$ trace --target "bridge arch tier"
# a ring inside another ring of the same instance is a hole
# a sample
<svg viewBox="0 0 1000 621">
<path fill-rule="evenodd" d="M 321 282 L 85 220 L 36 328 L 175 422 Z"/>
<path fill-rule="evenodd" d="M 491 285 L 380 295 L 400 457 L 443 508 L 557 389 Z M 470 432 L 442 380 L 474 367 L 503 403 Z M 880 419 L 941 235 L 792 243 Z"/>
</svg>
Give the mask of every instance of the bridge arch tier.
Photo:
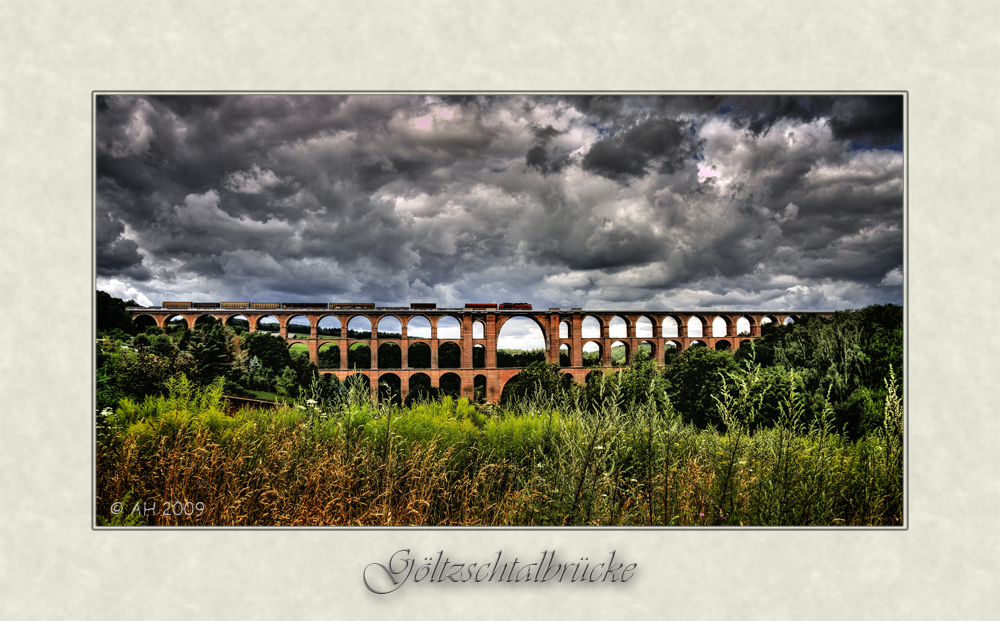
<svg viewBox="0 0 1000 621">
<path fill-rule="evenodd" d="M 650 351 L 655 362 L 662 364 L 668 352 L 684 350 L 695 344 L 715 349 L 738 349 L 760 337 L 764 326 L 770 323 L 776 326 L 814 316 L 830 318 L 834 312 L 717 311 L 711 310 L 678 311 L 553 309 L 545 310 L 488 310 L 456 308 L 425 309 L 385 308 L 272 308 L 281 305 L 249 304 L 237 309 L 201 304 L 201 308 L 134 307 L 127 309 L 139 327 L 165 329 L 170 318 L 182 317 L 189 328 L 213 319 L 227 326 L 235 317 L 247 323 L 249 331 L 257 331 L 261 318 L 274 317 L 278 322 L 278 334 L 289 343 L 304 343 L 321 374 L 330 373 L 342 380 L 354 373 L 365 374 L 375 392 L 381 373 L 393 373 L 405 394 L 412 374 L 422 373 L 430 377 L 432 387 L 438 387 L 441 374 L 457 374 L 463 397 L 485 392 L 487 400 L 498 400 L 503 386 L 519 369 L 497 367 L 497 345 L 501 328 L 515 317 L 527 318 L 539 327 L 543 336 L 546 361 L 556 365 L 582 383 L 596 361 L 584 362 L 584 345 L 596 343 L 600 353 L 600 368 L 612 368 L 612 345 L 624 346 L 627 362 L 640 350 Z M 352 370 L 348 362 L 348 350 L 357 343 L 364 343 L 372 354 L 373 368 Z M 391 343 L 399 348 L 391 369 L 378 369 L 379 347 Z M 338 369 L 321 363 L 320 350 L 340 356 Z M 289 321 L 293 319 L 302 324 L 309 323 L 309 335 L 289 329 Z M 365 318 L 364 333 L 347 329 L 353 318 Z M 393 324 L 392 336 L 378 330 L 387 318 Z M 410 330 L 410 321 L 425 321 L 428 329 Z M 443 345 L 448 369 L 438 364 Z M 690 326 L 701 327 L 700 334 L 691 334 Z M 585 318 L 590 318 L 586 335 L 583 326 Z M 450 326 L 442 335 L 438 327 Z"/>
</svg>

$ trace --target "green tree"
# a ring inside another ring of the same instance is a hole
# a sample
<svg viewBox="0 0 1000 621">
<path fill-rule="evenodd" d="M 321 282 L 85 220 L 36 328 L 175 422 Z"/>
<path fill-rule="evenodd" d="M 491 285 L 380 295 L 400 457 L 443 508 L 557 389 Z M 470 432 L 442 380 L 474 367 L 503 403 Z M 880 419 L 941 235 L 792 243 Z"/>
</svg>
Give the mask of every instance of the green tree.
<svg viewBox="0 0 1000 621">
<path fill-rule="evenodd" d="M 766 327 L 762 338 L 754 340 L 751 347 L 740 348 L 735 355 L 743 363 L 752 357 L 766 369 L 794 370 L 801 393 L 808 396 L 807 416 L 814 417 L 821 411 L 827 395 L 834 412 L 833 424 L 855 438 L 862 436 L 873 424 L 874 415 L 871 403 L 880 403 L 885 397 L 884 381 L 892 372 L 897 377 L 901 376 L 903 357 L 902 307 L 895 305 L 876 305 L 854 312 L 837 312 L 829 319 L 817 317 L 804 317 L 794 324 Z"/>
<path fill-rule="evenodd" d="M 170 337 L 163 333 L 159 333 L 152 336 L 149 340 L 149 347 L 152 352 L 161 357 L 172 358 L 177 355 L 177 349 Z"/>
<path fill-rule="evenodd" d="M 559 365 L 537 361 L 531 363 L 511 379 L 504 388 L 501 397 L 501 403 L 507 404 L 514 401 L 532 398 L 538 394 L 546 396 L 558 397 L 566 394 L 573 390 L 574 383 L 571 376 L 562 372 Z"/>
<path fill-rule="evenodd" d="M 277 393 L 284 396 L 295 397 L 298 395 L 298 383 L 296 373 L 293 368 L 286 366 L 277 377 L 276 383 Z"/>
<path fill-rule="evenodd" d="M 730 374 L 738 374 L 740 370 L 732 353 L 703 347 L 694 347 L 683 351 L 679 355 L 672 357 L 663 370 L 663 376 L 669 383 L 668 394 L 671 402 L 684 419 L 702 428 L 712 425 L 718 426 L 722 425 L 713 396 L 720 394 L 725 386 L 725 378 Z"/>
<path fill-rule="evenodd" d="M 265 332 L 256 331 L 242 335 L 240 348 L 248 358 L 256 357 L 262 368 L 273 375 L 278 375 L 286 366 L 291 366 L 292 360 L 284 339 Z"/>
<path fill-rule="evenodd" d="M 200 330 L 199 339 L 192 345 L 191 352 L 197 364 L 197 374 L 198 382 L 203 385 L 211 384 L 218 376 L 226 376 L 230 361 L 226 338 L 226 333 L 222 326 L 219 322 L 215 322 L 208 329 Z"/>
<path fill-rule="evenodd" d="M 336 345 L 332 345 L 320 350 L 318 355 L 320 368 L 329 369 L 340 369 L 340 348 Z"/>
<path fill-rule="evenodd" d="M 100 290 L 96 290 L 96 330 L 99 335 L 114 329 L 118 329 L 129 335 L 134 335 L 137 331 L 130 315 L 125 309 L 130 306 L 139 306 L 134 300 L 124 301 Z"/>
<path fill-rule="evenodd" d="M 175 371 L 170 359 L 162 358 L 149 351 L 129 350 L 117 356 L 107 369 L 107 387 L 121 396 L 125 396 L 135 399 L 141 399 L 149 395 L 160 394 L 163 389 L 163 384 Z"/>
<path fill-rule="evenodd" d="M 367 344 L 359 343 L 355 343 L 349 347 L 348 354 L 348 368 L 353 369 L 371 369 L 371 348 Z"/>
</svg>

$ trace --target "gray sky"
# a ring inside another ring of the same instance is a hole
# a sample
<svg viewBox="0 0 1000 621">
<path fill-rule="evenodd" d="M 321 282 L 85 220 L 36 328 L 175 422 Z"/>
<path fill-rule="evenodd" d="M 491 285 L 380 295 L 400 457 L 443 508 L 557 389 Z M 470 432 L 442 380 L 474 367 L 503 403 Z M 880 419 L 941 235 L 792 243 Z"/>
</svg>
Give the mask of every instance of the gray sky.
<svg viewBox="0 0 1000 621">
<path fill-rule="evenodd" d="M 166 300 L 219 301 L 351 301 L 403 306 L 416 300 L 461 307 L 466 302 L 531 302 L 536 308 L 832 310 L 902 302 L 903 228 L 903 96 L 688 96 L 388 95 L 97 96 L 96 244 L 97 288 L 151 306 Z"/>
</svg>

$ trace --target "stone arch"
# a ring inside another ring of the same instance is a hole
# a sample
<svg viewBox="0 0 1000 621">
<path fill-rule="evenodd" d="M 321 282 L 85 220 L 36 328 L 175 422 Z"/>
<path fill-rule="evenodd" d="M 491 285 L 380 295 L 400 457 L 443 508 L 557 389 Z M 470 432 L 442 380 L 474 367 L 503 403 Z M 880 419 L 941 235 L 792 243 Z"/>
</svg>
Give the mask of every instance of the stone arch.
<svg viewBox="0 0 1000 621">
<path fill-rule="evenodd" d="M 250 323 L 247 317 L 242 314 L 236 314 L 228 317 L 225 322 L 225 326 L 232 328 L 237 334 L 244 332 L 249 331 L 250 327 Z"/>
<path fill-rule="evenodd" d="M 370 396 L 370 380 L 366 374 L 362 373 L 353 373 L 346 377 L 343 383 L 344 387 L 349 390 L 356 390 L 366 396 Z"/>
<path fill-rule="evenodd" d="M 429 343 L 418 341 L 409 344 L 407 354 L 408 368 L 415 369 L 427 369 L 431 368 L 431 349 Z"/>
<path fill-rule="evenodd" d="M 293 342 L 288 345 L 288 349 L 289 353 L 293 358 L 298 357 L 304 356 L 308 358 L 310 354 L 308 345 L 304 343 L 298 342 Z"/>
<path fill-rule="evenodd" d="M 783 325 L 788 325 L 796 323 L 796 317 L 792 315 L 788 315 L 783 321 Z"/>
<path fill-rule="evenodd" d="M 656 347 L 655 342 L 648 340 L 641 340 L 636 349 L 636 354 L 639 351 L 645 351 L 649 358 L 656 361 Z"/>
<path fill-rule="evenodd" d="M 699 340 L 694 340 L 689 343 L 688 349 L 689 349 L 696 347 L 707 347 L 707 346 L 706 342 Z"/>
<path fill-rule="evenodd" d="M 364 315 L 354 315 L 348 320 L 347 327 L 347 331 L 349 338 L 370 340 L 372 335 L 371 329 L 372 325 L 370 318 Z"/>
<path fill-rule="evenodd" d="M 342 333 L 342 326 L 339 319 L 335 316 L 331 315 L 325 315 L 318 320 L 316 330 L 318 336 L 329 336 L 340 337 Z"/>
<path fill-rule="evenodd" d="M 736 336 L 748 336 L 752 334 L 754 324 L 751 317 L 741 316 L 736 320 Z"/>
<path fill-rule="evenodd" d="M 665 338 L 679 338 L 679 329 L 681 322 L 676 318 L 672 316 L 667 316 L 663 318 L 662 329 L 662 333 Z"/>
<path fill-rule="evenodd" d="M 472 339 L 477 340 L 485 339 L 485 324 L 481 321 L 474 321 L 472 325 Z"/>
<path fill-rule="evenodd" d="M 473 344 L 472 357 L 473 368 L 485 368 L 486 364 L 486 347 L 482 344 Z"/>
<path fill-rule="evenodd" d="M 715 345 L 715 349 L 721 351 L 732 351 L 732 343 L 725 339 L 721 339 L 716 341 Z"/>
<path fill-rule="evenodd" d="M 629 334 L 629 323 L 627 319 L 619 315 L 615 315 L 609 320 L 608 327 L 608 337 L 611 338 L 621 339 L 628 338 Z"/>
<path fill-rule="evenodd" d="M 617 340 L 611 343 L 611 358 L 612 366 L 627 366 L 631 359 L 631 352 L 627 341 Z M 618 355 L 622 350 L 624 349 L 623 355 Z"/>
<path fill-rule="evenodd" d="M 451 341 L 447 341 L 439 344 L 438 349 L 438 368 L 447 369 L 457 369 L 461 368 L 461 347 L 456 343 Z"/>
<path fill-rule="evenodd" d="M 603 349 L 600 342 L 596 341 L 589 341 L 584 343 L 582 349 L 582 358 L 584 367 L 603 366 Z"/>
<path fill-rule="evenodd" d="M 654 327 L 655 323 L 649 316 L 641 316 L 636 320 L 635 329 L 635 338 L 654 338 Z"/>
<path fill-rule="evenodd" d="M 548 344 L 544 328 L 537 318 L 531 315 L 499 316 L 497 320 L 497 366 L 505 368 L 522 367 L 537 359 L 542 361 L 546 359 L 545 354 Z M 517 353 L 511 358 L 512 351 Z"/>
<path fill-rule="evenodd" d="M 393 315 L 386 315 L 379 320 L 376 328 L 379 339 L 386 339 L 401 338 L 403 333 L 402 328 L 402 323 L 399 318 Z"/>
<path fill-rule="evenodd" d="M 778 321 L 776 316 L 772 315 L 767 315 L 762 317 L 760 321 L 760 329 L 762 334 L 767 330 L 772 329 L 780 325 L 781 325 Z"/>
<path fill-rule="evenodd" d="M 700 317 L 696 315 L 690 317 L 687 323 L 687 333 L 688 337 L 694 337 L 701 338 L 705 337 L 704 333 L 705 321 Z"/>
<path fill-rule="evenodd" d="M 559 365 L 562 367 L 568 367 L 572 365 L 571 349 L 570 344 L 562 343 L 559 348 Z"/>
<path fill-rule="evenodd" d="M 340 369 L 340 348 L 338 344 L 334 343 L 325 343 L 318 348 L 318 367 L 325 369 Z"/>
<path fill-rule="evenodd" d="M 502 382 L 500 393 L 500 403 L 506 403 L 511 397 L 512 392 L 508 390 L 512 385 L 517 376 L 515 375 Z"/>
<path fill-rule="evenodd" d="M 217 317 L 211 314 L 202 314 L 197 316 L 194 322 L 193 329 L 207 328 L 211 327 L 214 323 L 220 323 Z"/>
<path fill-rule="evenodd" d="M 603 329 L 604 325 L 600 318 L 593 315 L 589 315 L 584 317 L 581 323 L 581 338 L 587 339 L 604 338 Z"/>
<path fill-rule="evenodd" d="M 436 338 L 440 340 L 447 339 L 461 339 L 461 325 L 458 319 L 451 315 L 445 315 L 438 318 L 435 324 L 435 330 Z"/>
<path fill-rule="evenodd" d="M 408 338 L 412 338 L 431 339 L 432 335 L 432 328 L 430 320 L 426 317 L 422 315 L 411 316 L 407 321 L 406 330 L 406 334 Z"/>
<path fill-rule="evenodd" d="M 355 342 L 348 346 L 348 369 L 370 369 L 372 354 L 370 345 L 365 342 Z"/>
<path fill-rule="evenodd" d="M 286 326 L 286 334 L 291 338 L 295 335 L 302 335 L 305 337 L 309 337 L 312 333 L 312 324 L 308 317 L 301 315 L 297 315 L 288 319 Z"/>
<path fill-rule="evenodd" d="M 379 343 L 377 354 L 378 366 L 379 369 L 398 369 L 402 368 L 402 351 L 399 343 L 393 342 Z"/>
<path fill-rule="evenodd" d="M 385 373 L 378 376 L 378 401 L 381 403 L 388 403 L 394 405 L 401 405 L 402 401 L 401 380 L 399 376 L 393 373 Z"/>
<path fill-rule="evenodd" d="M 133 318 L 133 324 L 138 332 L 143 332 L 150 327 L 158 327 L 158 325 L 155 318 L 149 315 L 138 315 Z"/>
<path fill-rule="evenodd" d="M 187 318 L 179 314 L 167 318 L 164 322 L 165 328 L 169 331 L 174 331 L 181 328 L 186 329 L 190 328 Z"/>
<path fill-rule="evenodd" d="M 449 395 L 456 399 L 461 396 L 461 387 L 462 383 L 460 375 L 456 373 L 450 372 L 442 374 L 439 380 L 439 391 L 442 396 Z"/>
<path fill-rule="evenodd" d="M 752 347 L 751 342 L 752 344 L 752 341 L 748 339 L 744 339 L 739 342 L 739 346 L 740 348 L 747 347 Z"/>
<path fill-rule="evenodd" d="M 731 334 L 731 323 L 728 317 L 721 315 L 717 315 L 712 322 L 712 336 L 716 338 L 730 336 Z"/>
<path fill-rule="evenodd" d="M 276 333 L 280 333 L 280 320 L 274 315 L 263 315 L 258 318 L 255 325 L 255 330 L 260 331 Z"/>
<path fill-rule="evenodd" d="M 477 402 L 482 402 L 486 401 L 488 393 L 487 390 L 488 387 L 486 375 L 478 374 L 473 378 L 473 400 Z"/>
<path fill-rule="evenodd" d="M 559 339 L 566 339 L 570 338 L 571 328 L 570 323 L 564 320 L 560 322 L 558 327 L 559 333 Z"/>
<path fill-rule="evenodd" d="M 413 373 L 408 380 L 408 401 L 429 399 L 433 393 L 430 376 L 424 373 Z"/>
</svg>

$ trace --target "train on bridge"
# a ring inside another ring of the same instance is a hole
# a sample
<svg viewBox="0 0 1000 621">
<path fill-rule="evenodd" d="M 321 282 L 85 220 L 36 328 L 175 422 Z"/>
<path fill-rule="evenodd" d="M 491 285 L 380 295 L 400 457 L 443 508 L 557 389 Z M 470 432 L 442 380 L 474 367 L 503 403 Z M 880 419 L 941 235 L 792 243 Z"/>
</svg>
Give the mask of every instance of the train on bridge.
<svg viewBox="0 0 1000 621">
<path fill-rule="evenodd" d="M 161 307 L 165 309 L 183 309 L 210 310 L 214 309 L 229 310 L 279 310 L 292 309 L 315 310 L 339 309 L 418 310 L 437 310 L 437 304 L 428 302 L 413 302 L 408 306 L 377 306 L 371 302 L 212 302 L 172 301 L 163 301 Z M 532 304 L 524 302 L 505 302 L 500 304 L 494 303 L 466 303 L 464 308 L 474 310 L 514 310 L 529 311 L 533 309 Z"/>
<path fill-rule="evenodd" d="M 605 372 L 628 361 L 642 349 L 657 363 L 664 363 L 669 353 L 700 346 L 722 350 L 735 350 L 762 336 L 766 324 L 779 325 L 811 317 L 830 317 L 833 312 L 813 311 L 796 312 L 755 310 L 635 310 L 535 309 L 529 302 L 467 303 L 462 307 L 444 309 L 433 302 L 414 302 L 406 306 L 378 306 L 373 302 L 218 302 L 164 301 L 161 307 L 130 307 L 128 311 L 143 330 L 155 326 L 163 330 L 176 320 L 191 329 L 208 318 L 227 324 L 241 317 L 251 332 L 264 329 L 284 339 L 288 347 L 305 351 L 323 374 L 332 374 L 342 381 L 356 373 L 364 374 L 374 395 L 379 382 L 387 378 L 401 383 L 404 397 L 411 379 L 426 376 L 435 388 L 442 382 L 458 382 L 461 396 L 470 396 L 482 387 L 488 400 L 497 401 L 506 382 L 520 371 L 517 367 L 498 366 L 502 329 L 511 322 L 532 321 L 540 332 L 543 359 L 581 383 L 592 372 Z M 352 368 L 349 351 L 365 347 L 370 349 L 370 368 Z M 379 359 L 394 347 L 399 350 L 393 366 L 384 366 Z M 381 330 L 379 324 L 389 318 L 398 323 L 393 330 Z M 352 328 L 351 322 L 358 317 L 367 321 L 362 328 Z M 294 329 L 293 320 L 301 327 L 304 318 L 309 327 L 303 332 Z M 456 367 L 439 363 L 446 358 L 459 361 Z M 410 330 L 413 321 L 423 321 L 425 326 Z M 268 324 L 278 323 L 277 331 L 263 327 Z M 321 367 L 321 354 L 330 365 Z M 443 329 L 446 320 L 452 325 Z"/>
<path fill-rule="evenodd" d="M 227 310 L 289 310 L 366 309 L 397 310 L 403 309 L 418 310 L 433 310 L 437 308 L 437 303 L 412 303 L 407 307 L 377 307 L 375 303 L 367 302 L 226 302 L 163 301 L 160 308 L 167 309 L 179 309 L 210 310 L 214 309 Z M 532 305 L 527 305 L 529 311 Z M 496 303 L 491 308 L 496 308 Z"/>
</svg>

